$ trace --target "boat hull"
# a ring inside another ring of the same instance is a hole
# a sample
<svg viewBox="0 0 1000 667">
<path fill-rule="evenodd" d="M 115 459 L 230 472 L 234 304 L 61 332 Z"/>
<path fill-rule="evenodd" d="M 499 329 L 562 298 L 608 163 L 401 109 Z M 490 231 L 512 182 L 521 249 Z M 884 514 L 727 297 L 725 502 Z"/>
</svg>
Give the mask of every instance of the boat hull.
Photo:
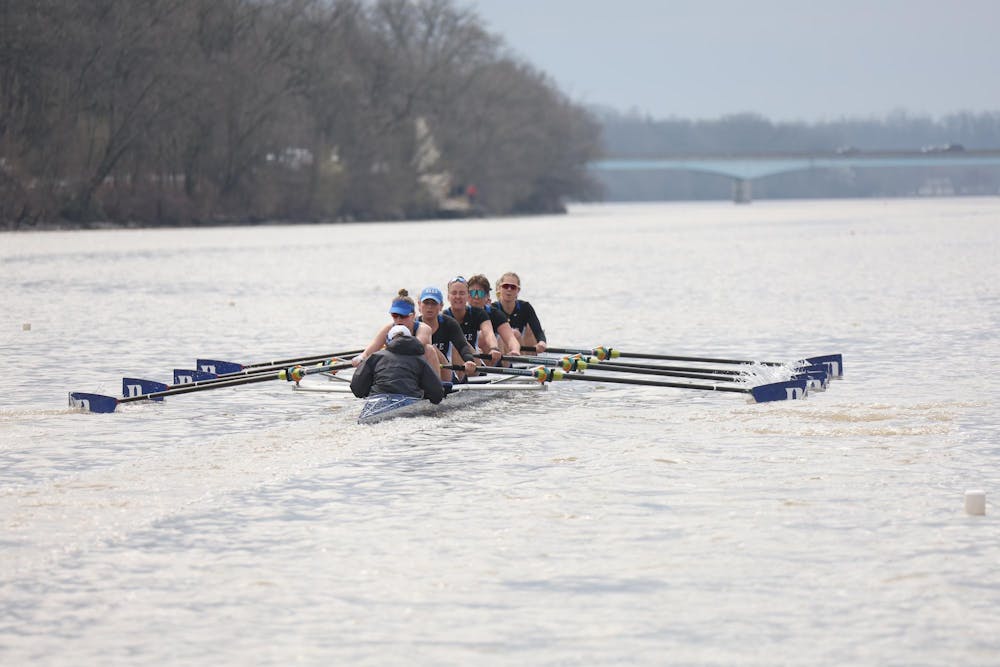
<svg viewBox="0 0 1000 667">
<path fill-rule="evenodd" d="M 400 417 L 408 417 L 432 414 L 447 411 L 477 403 L 489 398 L 521 392 L 534 392 L 546 390 L 546 385 L 535 382 L 521 382 L 498 381 L 484 384 L 457 385 L 451 393 L 440 403 L 435 405 L 426 400 L 398 394 L 378 394 L 367 397 L 358 420 L 359 424 L 371 424 Z"/>
</svg>

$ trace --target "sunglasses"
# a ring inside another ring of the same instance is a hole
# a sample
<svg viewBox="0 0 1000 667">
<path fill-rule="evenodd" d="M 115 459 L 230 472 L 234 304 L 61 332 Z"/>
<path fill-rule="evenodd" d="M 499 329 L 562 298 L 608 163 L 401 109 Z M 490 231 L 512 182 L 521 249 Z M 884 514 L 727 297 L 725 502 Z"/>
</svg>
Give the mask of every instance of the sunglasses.
<svg viewBox="0 0 1000 667">
<path fill-rule="evenodd" d="M 509 283 L 504 283 L 500 285 L 500 288 L 504 289 L 513 290 L 519 290 L 520 286 L 515 284 Z"/>
<path fill-rule="evenodd" d="M 449 284 L 458 283 L 467 283 L 466 279 L 462 276 L 456 276 L 456 277 L 452 279 L 449 283 Z"/>
<path fill-rule="evenodd" d="M 395 313 L 390 313 L 391 316 L 393 320 L 400 319 L 404 319 L 410 316 L 412 314 L 406 314 L 406 315 Z"/>
<path fill-rule="evenodd" d="M 477 289 L 470 289 L 469 293 L 472 298 L 485 298 L 488 294 L 489 290 Z"/>
</svg>

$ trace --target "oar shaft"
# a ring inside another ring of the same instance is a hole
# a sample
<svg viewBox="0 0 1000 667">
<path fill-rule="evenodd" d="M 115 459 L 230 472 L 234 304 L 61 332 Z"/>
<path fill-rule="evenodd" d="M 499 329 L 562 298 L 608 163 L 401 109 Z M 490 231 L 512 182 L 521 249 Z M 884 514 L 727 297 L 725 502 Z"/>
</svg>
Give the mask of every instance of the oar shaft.
<svg viewBox="0 0 1000 667">
<path fill-rule="evenodd" d="M 484 366 L 477 369 L 481 372 L 527 376 L 532 377 L 541 383 L 556 380 L 567 380 L 612 383 L 713 391 L 750 394 L 757 403 L 798 399 L 805 398 L 808 392 L 807 380 L 799 379 L 750 387 L 741 387 L 682 383 L 626 378 L 600 377 L 566 374 L 560 368 L 546 368 L 541 366 L 531 369 L 521 369 Z M 463 370 L 462 366 L 444 366 L 456 370 Z"/>
<path fill-rule="evenodd" d="M 211 380 L 174 386 L 161 391 L 116 399 L 121 403 L 152 399 L 220 388 L 231 387 L 279 379 L 290 381 L 294 379 L 289 372 L 293 369 L 283 369 L 277 372 L 262 373 L 236 378 Z M 302 369 L 302 376 L 333 370 L 337 370 L 351 367 L 350 362 L 340 364 L 331 364 Z"/>
<path fill-rule="evenodd" d="M 197 359 L 196 364 L 197 370 L 213 373 L 221 377 L 233 375 L 243 372 L 248 372 L 277 370 L 295 364 L 301 364 L 322 363 L 328 360 L 340 357 L 351 357 L 364 350 L 349 350 L 329 354 L 305 356 L 280 360 L 256 362 L 248 364 L 212 359 Z"/>
<path fill-rule="evenodd" d="M 245 370 L 267 367 L 275 367 L 286 366 L 290 364 L 304 364 L 318 362 L 333 358 L 352 356 L 362 353 L 364 349 L 356 349 L 322 355 L 316 355 L 280 360 L 262 362 L 258 362 L 243 365 Z"/>
<path fill-rule="evenodd" d="M 532 377 L 541 381 L 570 380 L 664 387 L 743 393 L 750 393 L 751 389 L 742 387 L 707 385 L 627 378 L 597 377 L 562 373 L 561 369 L 520 369 L 486 366 L 481 366 L 476 369 L 481 372 L 523 376 Z M 454 365 L 445 367 L 454 370 L 463 370 L 463 366 Z M 548 370 L 548 376 L 539 377 Z"/>
<path fill-rule="evenodd" d="M 272 373 L 278 371 L 288 368 L 291 362 L 288 363 L 257 367 L 246 367 L 244 370 L 220 374 L 215 378 L 186 384 L 206 384 L 229 379 L 234 379 L 247 376 Z M 305 365 L 316 363 L 325 365 L 336 364 L 344 360 L 335 356 L 331 357 L 308 358 L 304 359 L 300 362 L 295 362 L 295 365 Z M 345 362 L 346 365 L 338 366 L 339 368 L 351 367 L 351 364 Z M 341 356 L 349 356 L 350 352 L 348 355 L 338 355 Z"/>
<path fill-rule="evenodd" d="M 606 377 L 598 377 L 568 374 L 561 379 L 568 380 L 601 382 L 636 385 L 692 389 L 741 393 L 750 393 L 750 389 L 743 387 L 724 386 L 714 385 L 699 385 L 695 384 L 626 378 Z"/>
<path fill-rule="evenodd" d="M 675 361 L 681 361 L 702 363 L 737 364 L 755 364 L 775 366 L 785 365 L 782 362 L 728 359 L 705 357 L 683 356 L 646 353 L 623 352 L 613 348 L 600 348 L 609 353 L 608 357 L 635 358 Z M 557 353 L 581 354 L 601 356 L 599 348 L 586 349 L 582 348 L 565 348 L 547 347 L 546 352 Z M 535 351 L 534 347 L 524 346 L 521 351 Z"/>
<path fill-rule="evenodd" d="M 627 373 L 696 379 L 720 382 L 739 382 L 739 372 L 734 371 L 718 372 L 707 369 L 703 372 L 698 369 L 679 368 L 675 371 L 669 367 L 645 367 L 634 365 L 606 363 L 593 358 L 584 358 L 585 370 Z M 513 362 L 539 363 L 548 366 L 560 367 L 567 371 L 579 369 L 564 367 L 562 359 L 534 357 L 503 356 L 503 360 Z"/>
<path fill-rule="evenodd" d="M 168 396 L 172 396 L 219 388 L 231 387 L 279 379 L 277 375 L 272 373 L 266 373 L 239 378 L 190 383 L 172 386 L 166 390 L 122 398 L 117 399 L 119 403 L 125 403 L 143 400 L 149 400 Z"/>
<path fill-rule="evenodd" d="M 744 371 L 722 368 L 718 369 L 714 368 L 660 365 L 654 364 L 630 363 L 620 363 L 600 361 L 595 358 L 592 361 L 588 360 L 588 368 L 594 368 L 599 366 L 611 369 L 630 370 L 637 369 L 701 373 L 706 373 L 718 375 L 737 376 L 745 375 Z"/>
</svg>

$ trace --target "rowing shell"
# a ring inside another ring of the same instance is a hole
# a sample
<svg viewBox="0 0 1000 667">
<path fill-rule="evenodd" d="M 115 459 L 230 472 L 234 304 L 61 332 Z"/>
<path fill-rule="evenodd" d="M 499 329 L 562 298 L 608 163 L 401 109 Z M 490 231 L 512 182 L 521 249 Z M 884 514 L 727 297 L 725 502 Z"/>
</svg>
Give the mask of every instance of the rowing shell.
<svg viewBox="0 0 1000 667">
<path fill-rule="evenodd" d="M 507 376 L 485 382 L 454 385 L 443 401 L 435 405 L 424 399 L 401 394 L 375 394 L 366 398 L 358 419 L 359 424 L 371 424 L 399 417 L 408 417 L 434 414 L 468 406 L 499 395 L 507 395 L 515 393 L 544 391 L 548 386 L 534 381 L 527 382 L 522 378 Z M 297 385 L 293 388 L 297 391 L 336 393 L 345 393 L 350 391 L 348 385 L 318 386 Z"/>
</svg>

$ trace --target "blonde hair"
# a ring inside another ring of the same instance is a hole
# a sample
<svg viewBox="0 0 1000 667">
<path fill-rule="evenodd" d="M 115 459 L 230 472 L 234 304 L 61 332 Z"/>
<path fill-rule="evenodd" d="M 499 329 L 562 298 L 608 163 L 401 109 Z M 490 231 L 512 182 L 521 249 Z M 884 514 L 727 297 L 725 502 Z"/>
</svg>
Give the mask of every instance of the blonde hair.
<svg viewBox="0 0 1000 667">
<path fill-rule="evenodd" d="M 517 273 L 509 271 L 501 275 L 497 282 L 497 286 L 503 283 L 505 278 L 509 276 L 513 278 L 513 279 L 517 281 L 518 286 L 521 286 L 521 280 Z"/>
</svg>

